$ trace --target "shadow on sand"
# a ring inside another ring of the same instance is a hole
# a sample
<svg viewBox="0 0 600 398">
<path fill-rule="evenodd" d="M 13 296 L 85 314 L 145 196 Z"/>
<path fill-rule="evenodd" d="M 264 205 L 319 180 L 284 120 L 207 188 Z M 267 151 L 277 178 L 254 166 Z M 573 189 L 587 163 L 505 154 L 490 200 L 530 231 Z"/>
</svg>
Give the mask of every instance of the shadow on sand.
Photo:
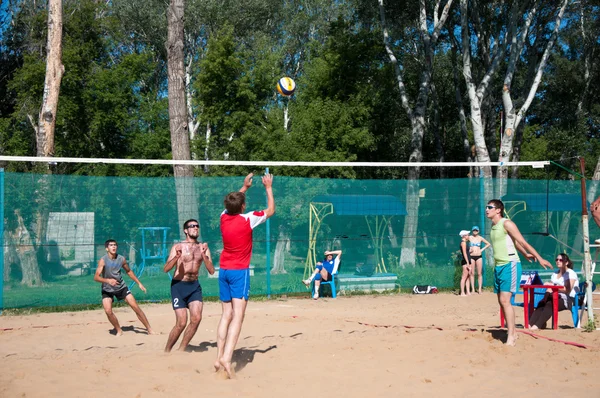
<svg viewBox="0 0 600 398">
<path fill-rule="evenodd" d="M 235 364 L 234 370 L 237 372 L 245 368 L 246 365 L 253 362 L 254 358 L 257 353 L 263 354 L 267 352 L 277 348 L 277 345 L 273 345 L 263 350 L 257 349 L 241 348 L 234 351 L 233 355 L 232 360 Z"/>
</svg>

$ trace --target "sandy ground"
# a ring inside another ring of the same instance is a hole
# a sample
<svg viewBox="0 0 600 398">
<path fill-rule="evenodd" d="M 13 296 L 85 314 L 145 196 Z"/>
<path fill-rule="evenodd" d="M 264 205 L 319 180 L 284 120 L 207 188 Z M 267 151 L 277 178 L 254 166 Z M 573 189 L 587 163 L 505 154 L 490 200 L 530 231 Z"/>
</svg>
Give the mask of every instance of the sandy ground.
<svg viewBox="0 0 600 398">
<path fill-rule="evenodd" d="M 226 380 L 211 370 L 216 354 L 216 329 L 221 311 L 219 303 L 206 303 L 202 323 L 187 352 L 163 354 L 167 335 L 174 323 L 174 315 L 169 304 L 142 305 L 154 329 L 163 334 L 148 336 L 129 307 L 116 309 L 116 313 L 125 331 L 120 338 L 109 333 L 110 326 L 102 310 L 0 317 L 0 397 L 173 397 L 217 395 L 221 397 L 308 397 L 322 389 L 319 395 L 334 397 L 381 397 L 414 396 L 425 393 L 452 397 L 487 396 L 599 396 L 600 331 L 589 333 L 573 329 L 569 312 L 561 312 L 559 318 L 560 330 L 540 330 L 537 335 L 584 344 L 589 348 L 581 348 L 520 333 L 516 348 L 504 346 L 505 331 L 499 328 L 498 304 L 492 292 L 463 298 L 450 294 L 339 297 L 335 299 L 282 299 L 250 302 L 241 336 L 234 358 L 238 379 Z M 523 323 L 522 309 L 517 307 L 517 323 Z"/>
</svg>

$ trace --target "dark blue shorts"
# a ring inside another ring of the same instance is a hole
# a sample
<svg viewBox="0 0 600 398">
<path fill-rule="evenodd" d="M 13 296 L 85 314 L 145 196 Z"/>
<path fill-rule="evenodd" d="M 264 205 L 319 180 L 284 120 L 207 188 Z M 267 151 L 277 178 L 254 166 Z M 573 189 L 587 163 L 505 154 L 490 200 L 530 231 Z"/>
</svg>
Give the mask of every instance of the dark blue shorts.
<svg viewBox="0 0 600 398">
<path fill-rule="evenodd" d="M 250 288 L 250 269 L 236 270 L 229 270 L 219 269 L 219 284 L 220 300 L 224 302 L 228 302 L 232 300 L 232 298 L 243 299 L 248 300 Z"/>
<path fill-rule="evenodd" d="M 171 289 L 172 305 L 173 309 L 188 308 L 189 303 L 193 301 L 203 301 L 202 290 L 198 281 L 185 281 L 172 279 L 171 284 Z"/>
</svg>

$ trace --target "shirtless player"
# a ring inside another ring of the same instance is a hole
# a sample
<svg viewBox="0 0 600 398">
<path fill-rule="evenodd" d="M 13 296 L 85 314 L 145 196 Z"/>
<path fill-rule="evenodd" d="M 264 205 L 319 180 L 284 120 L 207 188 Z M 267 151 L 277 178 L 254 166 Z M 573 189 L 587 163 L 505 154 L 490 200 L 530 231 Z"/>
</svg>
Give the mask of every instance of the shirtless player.
<svg viewBox="0 0 600 398">
<path fill-rule="evenodd" d="M 185 330 L 178 351 L 184 351 L 196 332 L 202 318 L 203 303 L 202 290 L 198 280 L 199 269 L 203 261 L 210 275 L 214 274 L 214 269 L 208 244 L 198 242 L 199 230 L 199 222 L 192 218 L 184 223 L 183 229 L 186 236 L 185 241 L 175 244 L 172 248 L 163 271 L 168 272 L 175 266 L 175 271 L 171 284 L 172 305 L 176 315 L 176 324 L 170 333 L 164 352 L 170 352 L 181 334 Z M 187 325 L 187 314 L 188 308 L 190 313 L 190 323 Z"/>
</svg>

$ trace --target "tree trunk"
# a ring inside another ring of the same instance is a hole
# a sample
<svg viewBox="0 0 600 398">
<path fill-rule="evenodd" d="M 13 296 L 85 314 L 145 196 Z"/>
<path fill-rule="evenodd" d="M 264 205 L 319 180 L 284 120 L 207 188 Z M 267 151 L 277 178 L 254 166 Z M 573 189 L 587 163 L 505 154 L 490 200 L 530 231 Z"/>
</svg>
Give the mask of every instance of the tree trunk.
<svg viewBox="0 0 600 398">
<path fill-rule="evenodd" d="M 210 158 L 210 149 L 211 127 L 210 122 L 207 122 L 205 133 L 205 151 L 204 156 L 205 160 L 209 160 Z M 205 165 L 204 167 L 204 171 L 205 173 L 209 173 L 210 169 L 209 165 Z"/>
<path fill-rule="evenodd" d="M 600 181 L 600 157 L 599 155 L 597 162 L 594 172 L 593 177 L 592 175 L 592 180 L 596 181 Z"/>
<path fill-rule="evenodd" d="M 515 140 L 512 160 L 516 162 L 520 162 L 521 151 L 521 147 L 523 142 L 524 126 L 522 123 L 516 130 Z M 518 179 L 519 175 L 519 166 L 513 166 L 511 170 L 511 179 Z"/>
<path fill-rule="evenodd" d="M 462 99 L 462 93 L 460 88 L 460 84 L 458 72 L 457 57 L 457 45 L 453 33 L 451 36 L 452 52 L 453 79 L 455 88 L 455 98 L 459 112 L 459 117 L 463 143 L 463 148 L 466 161 L 472 161 L 471 156 L 471 145 L 469 141 L 466 116 Z M 473 175 L 470 171 L 470 177 Z"/>
<path fill-rule="evenodd" d="M 280 226 L 279 231 L 279 235 L 276 246 L 274 256 L 274 264 L 271 270 L 271 274 L 286 274 L 287 272 L 285 269 L 285 255 L 289 252 L 291 243 L 289 233 L 284 227 Z"/>
<path fill-rule="evenodd" d="M 288 112 L 289 110 L 289 100 L 284 107 L 284 131 L 289 132 L 289 121 L 290 121 Z"/>
<path fill-rule="evenodd" d="M 442 131 L 444 130 L 440 128 L 440 118 L 439 109 L 440 107 L 436 87 L 434 82 L 432 79 L 431 86 L 432 110 L 433 114 L 432 118 L 432 122 L 428 123 L 434 136 L 434 140 L 437 154 L 438 158 L 438 162 L 445 162 L 445 156 L 443 135 Z M 445 179 L 447 171 L 445 167 L 440 166 L 439 178 Z"/>
<path fill-rule="evenodd" d="M 405 220 L 403 233 L 401 254 L 399 262 L 400 267 L 405 268 L 409 266 L 415 267 L 416 263 L 416 239 L 418 227 L 418 219 L 420 198 L 419 197 L 419 189 L 418 172 L 415 167 L 411 167 L 409 173 L 409 179 L 407 180 L 406 203 L 407 216 L 405 216 Z"/>
<path fill-rule="evenodd" d="M 15 244 L 11 242 L 11 235 L 6 228 L 4 231 L 4 243 L 5 243 L 3 248 L 4 252 L 4 257 L 3 280 L 6 282 L 10 281 L 10 278 L 12 265 L 17 263 L 18 257 L 16 252 L 16 248 Z"/>
<path fill-rule="evenodd" d="M 190 142 L 193 142 L 196 136 L 196 133 L 199 127 L 200 123 L 194 115 L 193 106 L 192 107 L 193 99 L 192 84 L 191 80 L 192 76 L 192 60 L 191 58 L 186 67 L 185 74 L 186 86 L 185 90 L 186 94 L 186 103 L 188 115 L 188 124 L 189 136 Z M 192 157 L 194 157 L 192 153 Z"/>
<path fill-rule="evenodd" d="M 390 243 L 392 248 L 397 248 L 398 246 L 398 241 L 396 236 L 393 230 L 392 224 L 390 223 L 387 224 L 389 236 Z"/>
<path fill-rule="evenodd" d="M 577 115 L 582 116 L 585 107 L 588 94 L 590 90 L 590 86 L 592 79 L 591 69 L 594 69 L 596 62 L 594 55 L 595 43 L 588 38 L 585 25 L 585 9 L 586 1 L 582 0 L 580 3 L 580 27 L 583 45 L 584 65 L 584 88 L 580 95 L 577 108 Z"/>
<path fill-rule="evenodd" d="M 30 114 L 28 116 L 36 135 L 36 157 L 54 157 L 54 142 L 56 118 L 61 83 L 64 70 L 62 63 L 62 31 L 63 27 L 62 8 L 62 0 L 48 0 L 48 8 L 46 58 L 46 69 L 43 96 L 37 123 Z M 38 183 L 37 195 L 33 202 L 37 205 L 36 214 L 36 247 L 21 217 L 20 219 L 18 236 L 22 237 L 26 246 L 19 249 L 18 254 L 23 272 L 23 283 L 31 286 L 41 283 L 41 276 L 35 247 L 44 253 L 41 257 L 45 257 L 45 238 L 49 212 L 48 201 L 49 183 L 47 175 L 42 175 Z M 47 166 L 41 173 L 51 174 L 51 170 Z"/>
<path fill-rule="evenodd" d="M 434 52 L 441 31 L 448 17 L 453 0 L 447 0 L 440 15 L 439 9 L 440 1 L 436 3 L 432 17 L 428 18 L 425 0 L 419 0 L 419 14 L 418 27 L 422 44 L 422 51 L 421 55 L 422 69 L 419 81 L 419 87 L 414 109 L 411 106 L 403 79 L 402 70 L 392 49 L 391 42 L 386 24 L 384 4 L 383 0 L 378 0 L 380 19 L 383 35 L 384 47 L 393 66 L 400 93 L 401 104 L 411 122 L 412 132 L 410 162 L 422 162 L 422 149 L 425 130 L 425 116 L 432 77 Z M 419 167 L 410 167 L 409 172 L 409 178 L 407 182 L 407 188 L 406 199 L 408 215 L 405 221 L 400 264 L 403 268 L 407 265 L 415 266 L 416 235 L 418 228 L 418 210 L 419 202 L 418 189 Z M 427 25 L 432 18 L 434 26 Z"/>
<path fill-rule="evenodd" d="M 19 259 L 22 271 L 22 279 L 21 283 L 28 286 L 38 286 L 42 284 L 42 279 L 37 260 L 36 250 L 28 230 L 25 225 L 19 210 L 15 210 L 15 215 L 17 219 L 17 227 L 12 240 L 17 248 L 17 255 Z"/>
<path fill-rule="evenodd" d="M 169 112 L 172 153 L 173 160 L 191 160 L 186 97 L 186 81 L 184 63 L 184 0 L 171 0 L 167 12 L 168 27 L 167 50 Z M 193 218 L 199 220 L 198 198 L 194 188 L 193 169 L 192 165 L 175 165 L 174 169 L 176 196 L 180 229 L 186 220 Z M 180 236 L 183 240 L 185 236 L 181 228 Z"/>
<path fill-rule="evenodd" d="M 54 134 L 58 102 L 61 82 L 64 71 L 64 67 L 61 62 L 62 54 L 62 0 L 49 0 L 48 5 L 48 28 L 47 49 L 46 72 L 42 104 L 39 115 L 36 134 L 37 156 L 54 156 Z"/>
<path fill-rule="evenodd" d="M 511 96 L 511 88 L 512 80 L 515 74 L 517 62 L 521 57 L 522 50 L 527 39 L 530 26 L 537 12 L 538 1 L 536 0 L 532 8 L 527 15 L 521 32 L 517 32 L 516 25 L 523 16 L 517 11 L 518 5 L 514 4 L 511 22 L 513 34 L 509 60 L 502 90 L 502 99 L 505 119 L 503 136 L 501 143 L 499 161 L 507 162 L 511 160 L 513 152 L 514 134 L 520 123 L 524 118 L 534 98 L 541 80 L 546 64 L 560 28 L 562 19 L 568 0 L 563 0 L 556 16 L 553 32 L 547 43 L 537 68 L 535 76 L 529 88 L 527 96 L 518 113 Z M 499 183 L 499 197 L 506 192 L 506 179 L 508 175 L 508 166 L 500 166 L 497 175 Z"/>
</svg>

